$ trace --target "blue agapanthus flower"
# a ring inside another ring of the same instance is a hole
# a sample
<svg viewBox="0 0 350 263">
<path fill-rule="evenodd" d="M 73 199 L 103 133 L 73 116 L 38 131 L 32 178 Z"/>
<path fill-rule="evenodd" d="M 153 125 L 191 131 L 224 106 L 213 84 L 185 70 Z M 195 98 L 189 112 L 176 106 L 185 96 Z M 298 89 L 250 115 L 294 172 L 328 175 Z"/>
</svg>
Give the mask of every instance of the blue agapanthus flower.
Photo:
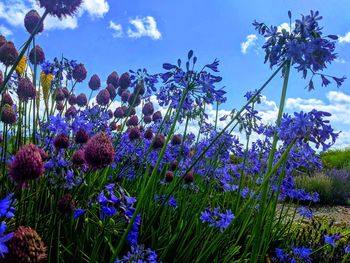
<svg viewBox="0 0 350 263">
<path fill-rule="evenodd" d="M 5 199 L 0 200 L 0 216 L 4 216 L 8 218 L 10 218 L 14 217 L 14 214 L 15 208 L 10 205 L 12 205 L 14 201 L 12 200 L 13 194 L 12 192 L 11 194 L 10 194 L 4 198 Z"/>
<path fill-rule="evenodd" d="M 13 236 L 13 233 L 11 233 L 5 234 L 7 227 L 5 223 L 6 222 L 1 222 L 0 225 L 0 256 L 3 257 L 4 257 L 5 254 L 9 252 L 8 248 L 5 243 L 10 240 Z"/>
<path fill-rule="evenodd" d="M 312 219 L 313 217 L 313 215 L 312 210 L 305 207 L 299 207 L 297 210 L 298 213 L 303 217 L 307 219 Z"/>
<path fill-rule="evenodd" d="M 203 223 L 209 223 L 209 226 L 213 226 L 219 228 L 221 232 L 228 227 L 234 218 L 234 216 L 231 211 L 232 210 L 226 210 L 226 212 L 224 213 L 220 213 L 221 208 L 214 208 L 213 210 L 209 209 L 204 210 L 201 214 L 200 219 L 201 219 Z"/>
<path fill-rule="evenodd" d="M 324 239 L 325 243 L 329 244 L 330 245 L 333 247 L 337 246 L 336 245 L 336 241 L 340 239 L 342 237 L 339 235 L 324 235 Z"/>
<path fill-rule="evenodd" d="M 338 57 L 335 51 L 335 41 L 338 37 L 334 35 L 323 36 L 322 27 L 318 24 L 322 18 L 317 11 L 311 11 L 309 15 L 302 15 L 301 19 L 295 20 L 293 27 L 290 20 L 289 31 L 283 29 L 280 31 L 277 26 L 268 26 L 263 23 L 255 21 L 253 24 L 255 28 L 266 40 L 265 44 L 262 46 L 265 51 L 265 63 L 269 62 L 271 68 L 276 65 L 280 65 L 288 60 L 299 72 L 302 72 L 302 77 L 305 79 L 308 73 L 312 74 L 309 82 L 308 89 L 310 90 L 314 89 L 313 78 L 316 75 L 321 76 L 322 86 L 327 86 L 330 82 L 331 78 L 339 88 L 346 78 L 344 76 L 339 78 L 320 73 L 332 62 Z M 291 13 L 289 12 L 289 18 L 291 21 Z"/>
<path fill-rule="evenodd" d="M 134 245 L 136 246 L 131 246 L 131 250 L 121 259 L 117 259 L 114 263 L 155 263 L 159 262 L 157 258 L 158 258 L 156 252 L 149 248 L 145 249 L 143 245 Z"/>
<path fill-rule="evenodd" d="M 80 209 L 78 208 L 74 210 L 74 214 L 73 216 L 74 218 L 78 218 L 85 214 L 87 211 L 86 209 Z"/>
</svg>

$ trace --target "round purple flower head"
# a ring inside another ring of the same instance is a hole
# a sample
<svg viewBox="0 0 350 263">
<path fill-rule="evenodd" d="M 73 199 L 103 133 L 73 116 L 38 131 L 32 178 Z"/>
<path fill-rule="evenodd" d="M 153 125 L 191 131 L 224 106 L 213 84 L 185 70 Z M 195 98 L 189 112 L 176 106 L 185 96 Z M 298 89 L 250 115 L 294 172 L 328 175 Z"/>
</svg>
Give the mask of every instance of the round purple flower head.
<svg viewBox="0 0 350 263">
<path fill-rule="evenodd" d="M 152 115 L 154 113 L 154 109 L 153 104 L 152 102 L 148 102 L 145 104 L 144 105 L 142 109 L 142 113 L 147 116 L 150 115 Z"/>
<path fill-rule="evenodd" d="M 128 101 L 129 105 L 133 105 L 135 107 L 141 104 L 141 97 L 139 94 L 137 97 L 135 93 L 132 93 L 129 97 Z"/>
<path fill-rule="evenodd" d="M 140 130 L 136 127 L 132 127 L 134 128 L 130 128 L 128 136 L 130 140 L 134 140 L 139 139 L 141 135 Z"/>
<path fill-rule="evenodd" d="M 62 87 L 62 90 L 66 99 L 68 99 L 70 95 L 70 93 L 68 89 L 66 88 L 68 87 L 64 87 L 63 89 Z"/>
<path fill-rule="evenodd" d="M 78 65 L 74 67 L 72 74 L 73 78 L 74 79 L 78 82 L 81 82 L 86 79 L 87 73 L 86 69 L 85 68 L 84 64 L 81 63 L 79 64 Z"/>
<path fill-rule="evenodd" d="M 180 145 L 182 140 L 181 141 L 181 136 L 180 134 L 176 134 L 172 137 L 171 144 L 174 145 Z"/>
<path fill-rule="evenodd" d="M 6 92 L 6 93 L 3 94 L 2 98 L 2 102 L 3 104 L 7 104 L 11 106 L 13 106 L 14 103 L 13 102 L 12 98 L 10 94 Z"/>
<path fill-rule="evenodd" d="M 99 76 L 96 74 L 94 74 L 90 79 L 88 84 L 90 89 L 93 90 L 98 90 L 101 86 L 101 82 Z"/>
<path fill-rule="evenodd" d="M 58 101 L 56 104 L 56 109 L 60 112 L 64 109 L 64 105 L 63 101 Z"/>
<path fill-rule="evenodd" d="M 126 73 L 123 73 L 119 79 L 119 85 L 122 90 L 126 90 L 130 85 L 130 77 L 128 72 L 124 72 Z"/>
<path fill-rule="evenodd" d="M 162 119 L 162 115 L 160 111 L 157 111 L 153 114 L 152 119 L 154 122 Z"/>
<path fill-rule="evenodd" d="M 115 153 L 113 145 L 111 140 L 106 133 L 98 133 L 89 140 L 84 149 L 84 158 L 91 168 L 96 169 L 102 168 L 111 164 L 112 164 L 113 161 L 115 157 Z"/>
<path fill-rule="evenodd" d="M 84 93 L 80 93 L 77 97 L 76 100 L 77 104 L 79 107 L 83 107 L 87 105 L 87 98 L 85 94 Z"/>
<path fill-rule="evenodd" d="M 17 50 L 14 45 L 13 42 L 9 41 L 10 42 L 7 42 L 0 47 L 0 62 L 1 62 L 6 66 L 8 66 L 13 65 L 16 60 L 18 56 L 18 54 Z"/>
<path fill-rule="evenodd" d="M 133 108 L 127 108 L 126 107 L 125 112 L 129 113 L 129 117 L 131 115 L 135 115 L 136 114 L 136 110 L 133 106 Z"/>
<path fill-rule="evenodd" d="M 111 100 L 114 100 L 115 96 L 116 98 L 117 93 L 116 88 L 111 84 L 109 84 L 106 89 L 107 89 L 110 95 Z"/>
<path fill-rule="evenodd" d="M 77 110 L 73 105 L 69 107 L 65 113 L 65 117 L 70 118 L 72 118 L 76 116 L 77 114 Z"/>
<path fill-rule="evenodd" d="M 117 118 L 124 118 L 125 116 L 125 112 L 123 108 L 124 107 L 117 107 L 114 113 L 114 117 Z"/>
<path fill-rule="evenodd" d="M 56 91 L 56 95 L 55 100 L 57 101 L 61 101 L 65 99 L 65 94 L 62 88 L 57 88 Z"/>
<path fill-rule="evenodd" d="M 59 149 L 65 149 L 69 147 L 69 139 L 67 135 L 65 134 L 58 134 L 60 135 L 56 136 L 53 142 L 54 146 Z"/>
<path fill-rule="evenodd" d="M 71 194 L 68 193 L 61 197 L 57 204 L 57 209 L 63 214 L 69 214 L 73 212 L 76 206 L 76 204 Z"/>
<path fill-rule="evenodd" d="M 146 124 L 148 124 L 152 122 L 152 116 L 148 115 L 150 116 L 147 115 L 146 116 L 145 115 L 143 119 Z"/>
<path fill-rule="evenodd" d="M 25 16 L 24 20 L 24 24 L 26 29 L 30 34 L 33 33 L 36 27 L 39 23 L 41 19 L 41 17 L 37 11 L 35 10 L 30 10 Z M 44 29 L 44 27 L 43 22 L 41 22 L 37 29 L 36 34 L 41 33 Z"/>
<path fill-rule="evenodd" d="M 96 97 L 96 101 L 100 106 L 104 106 L 108 105 L 108 104 L 110 100 L 110 94 L 107 89 L 104 89 L 100 91 Z"/>
<path fill-rule="evenodd" d="M 113 120 L 110 124 L 110 129 L 113 131 L 117 130 L 117 123 L 114 121 Z"/>
<path fill-rule="evenodd" d="M 153 147 L 154 149 L 158 149 L 163 147 L 165 142 L 165 138 L 164 135 L 160 134 L 158 134 L 155 138 L 154 142 L 153 143 Z"/>
<path fill-rule="evenodd" d="M 77 11 L 82 2 L 82 0 L 38 0 L 40 7 L 45 8 L 48 13 L 61 19 L 61 18 L 74 15 Z"/>
<path fill-rule="evenodd" d="M 4 257 L 4 262 L 12 262 L 31 263 L 35 263 L 44 262 L 47 257 L 45 245 L 38 233 L 33 229 L 29 227 L 20 226 L 14 233 L 13 236 L 7 243 L 9 249 L 9 253 Z"/>
<path fill-rule="evenodd" d="M 73 105 L 77 104 L 77 97 L 73 94 L 71 94 L 68 99 L 68 103 L 71 105 Z"/>
<path fill-rule="evenodd" d="M 2 107 L 1 114 L 1 121 L 5 123 L 6 124 L 14 124 L 16 121 L 16 113 L 12 106 L 8 105 L 10 104 L 6 104 Z"/>
<path fill-rule="evenodd" d="M 0 35 L 0 47 L 1 47 L 7 42 L 6 38 L 2 35 Z"/>
<path fill-rule="evenodd" d="M 137 83 L 134 89 L 134 93 L 139 95 L 143 95 L 145 94 L 145 90 L 144 83 L 143 81 L 138 83 Z"/>
<path fill-rule="evenodd" d="M 119 76 L 117 72 L 114 71 L 108 76 L 107 81 L 107 85 L 111 84 L 112 85 L 116 88 L 118 87 L 119 80 Z"/>
<path fill-rule="evenodd" d="M 26 102 L 30 99 L 34 99 L 36 95 L 36 91 L 32 82 L 28 77 L 24 77 L 26 78 L 21 79 L 18 84 L 17 92 L 19 99 Z"/>
<path fill-rule="evenodd" d="M 84 164 L 85 164 L 84 153 L 85 152 L 81 149 L 78 150 L 73 154 L 72 159 L 72 163 L 76 166 L 80 166 Z"/>
<path fill-rule="evenodd" d="M 138 118 L 138 116 L 136 115 L 134 115 L 130 117 L 126 124 L 128 126 L 137 126 L 139 121 Z"/>
<path fill-rule="evenodd" d="M 9 166 L 9 175 L 13 180 L 15 182 L 20 186 L 25 186 L 29 180 L 33 180 L 39 178 L 43 174 L 44 170 L 44 166 L 42 158 L 39 149 L 36 145 L 32 144 L 28 144 L 21 147 L 16 154 L 14 160 Z"/>
<path fill-rule="evenodd" d="M 152 129 L 148 128 L 144 133 L 144 138 L 149 140 L 153 138 L 153 133 Z"/>
<path fill-rule="evenodd" d="M 121 101 L 123 102 L 127 102 L 129 98 L 130 94 L 130 91 L 128 90 L 124 90 L 121 94 Z"/>
<path fill-rule="evenodd" d="M 45 54 L 43 50 L 40 46 L 36 45 L 30 52 L 29 57 L 30 62 L 34 65 L 36 64 L 37 65 L 42 64 L 45 60 Z"/>
<path fill-rule="evenodd" d="M 75 142 L 78 144 L 83 144 L 87 142 L 89 138 L 89 136 L 87 132 L 83 128 L 79 128 L 77 132 L 76 133 L 75 138 Z"/>
</svg>

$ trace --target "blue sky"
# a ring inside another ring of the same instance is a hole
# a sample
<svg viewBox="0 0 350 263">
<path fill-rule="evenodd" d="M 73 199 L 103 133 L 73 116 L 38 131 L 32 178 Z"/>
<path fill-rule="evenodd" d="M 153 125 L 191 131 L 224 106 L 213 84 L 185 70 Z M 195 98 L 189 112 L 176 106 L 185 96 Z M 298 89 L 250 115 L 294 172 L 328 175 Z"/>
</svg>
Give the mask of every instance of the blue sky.
<svg viewBox="0 0 350 263">
<path fill-rule="evenodd" d="M 38 37 L 38 42 L 44 49 L 49 59 L 63 54 L 66 58 L 75 59 L 85 64 L 90 76 L 96 72 L 104 80 L 113 69 L 120 73 L 128 70 L 146 67 L 151 72 L 160 72 L 162 63 L 175 61 L 186 56 L 188 50 L 193 48 L 201 63 L 206 64 L 217 58 L 221 61 L 221 75 L 228 94 L 228 102 L 221 107 L 227 110 L 239 107 L 243 103 L 242 98 L 246 91 L 258 88 L 268 77 L 271 72 L 268 66 L 263 64 L 264 55 L 260 47 L 264 40 L 257 35 L 251 23 L 256 19 L 272 25 L 280 25 L 287 22 L 287 11 L 291 9 L 294 19 L 313 10 L 319 10 L 324 18 L 321 23 L 324 27 L 325 34 L 335 34 L 342 37 L 337 46 L 338 60 L 329 67 L 328 73 L 338 76 L 350 75 L 350 17 L 348 12 L 350 5 L 348 0 L 327 1 L 323 0 L 254 0 L 246 1 L 224 0 L 179 0 L 175 1 L 165 0 L 86 0 L 76 17 L 61 21 L 50 18 L 45 25 L 47 30 Z M 309 92 L 304 88 L 307 83 L 297 72 L 293 70 L 288 93 L 287 111 L 309 110 L 316 107 L 333 113 L 332 122 L 335 128 L 344 131 L 337 146 L 350 145 L 350 120 L 347 116 L 350 109 L 350 79 L 339 89 L 334 85 L 326 88 L 316 84 L 316 90 Z M 21 45 L 28 36 L 23 26 L 23 15 L 35 5 L 35 0 L 0 0 L 0 34 L 6 34 L 8 39 L 13 40 L 17 46 Z M 267 97 L 261 108 L 266 112 L 267 121 L 272 119 L 276 110 L 276 103 L 279 99 L 282 79 L 276 79 L 263 94 Z M 87 88 L 87 81 L 78 87 L 81 91 Z M 245 44 L 246 49 L 242 51 L 242 44 L 248 40 L 252 40 Z"/>
</svg>

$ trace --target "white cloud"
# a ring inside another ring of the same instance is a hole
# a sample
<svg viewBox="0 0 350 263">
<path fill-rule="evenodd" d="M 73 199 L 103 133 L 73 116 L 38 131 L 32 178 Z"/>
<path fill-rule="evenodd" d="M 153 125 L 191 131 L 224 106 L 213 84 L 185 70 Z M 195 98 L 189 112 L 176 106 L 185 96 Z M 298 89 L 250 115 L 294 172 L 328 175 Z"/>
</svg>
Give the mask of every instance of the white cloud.
<svg viewBox="0 0 350 263">
<path fill-rule="evenodd" d="M 345 64 L 346 62 L 346 60 L 342 58 L 337 58 L 334 60 L 336 63 Z"/>
<path fill-rule="evenodd" d="M 7 37 L 13 34 L 13 32 L 9 29 L 6 27 L 2 25 L 0 25 L 0 35 L 2 35 L 6 37 Z"/>
<path fill-rule="evenodd" d="M 112 21 L 110 21 L 109 24 L 109 28 L 113 30 L 114 31 L 113 36 L 115 38 L 119 38 L 123 36 L 123 31 L 122 26 L 121 24 L 117 24 Z"/>
<path fill-rule="evenodd" d="M 107 1 L 105 0 L 84 0 L 83 5 L 82 3 L 82 8 L 88 12 L 92 17 L 103 17 L 109 10 L 109 5 Z"/>
<path fill-rule="evenodd" d="M 244 54 L 246 54 L 248 50 L 249 47 L 256 45 L 257 36 L 255 34 L 251 34 L 246 37 L 246 41 L 241 43 L 241 52 Z"/>
<path fill-rule="evenodd" d="M 339 39 L 338 39 L 340 43 L 350 43 L 350 31 L 348 32 L 343 36 L 339 36 Z"/>
<path fill-rule="evenodd" d="M 109 10 L 109 6 L 107 0 L 85 0 L 79 10 L 77 15 L 73 17 L 68 17 L 61 19 L 61 20 L 55 17 L 49 16 L 45 19 L 44 26 L 46 30 L 61 29 L 74 29 L 78 27 L 78 18 L 82 16 L 86 12 L 93 18 L 100 18 L 104 16 Z M 26 14 L 29 10 L 33 9 L 37 10 L 42 15 L 45 9 L 40 8 L 35 0 L 6 0 L 0 2 L 0 18 L 4 19 L 8 24 L 15 27 L 24 26 L 24 18 Z"/>
<path fill-rule="evenodd" d="M 151 16 L 147 16 L 147 17 L 140 18 L 136 17 L 135 19 L 130 19 L 129 22 L 132 26 L 133 25 L 134 29 L 128 28 L 128 29 L 127 33 L 128 37 L 132 38 L 149 37 L 155 40 L 157 40 L 161 38 L 161 34 L 157 27 L 157 24 L 155 19 Z"/>
</svg>

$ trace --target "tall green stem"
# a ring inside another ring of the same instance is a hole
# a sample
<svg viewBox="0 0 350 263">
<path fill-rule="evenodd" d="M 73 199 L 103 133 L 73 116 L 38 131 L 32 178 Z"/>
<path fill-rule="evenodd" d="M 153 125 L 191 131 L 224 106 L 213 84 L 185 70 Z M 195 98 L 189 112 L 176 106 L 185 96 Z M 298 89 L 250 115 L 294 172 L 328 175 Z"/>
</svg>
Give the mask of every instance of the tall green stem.
<svg viewBox="0 0 350 263">
<path fill-rule="evenodd" d="M 264 234 L 261 234 L 262 227 L 263 227 L 265 208 L 267 202 L 269 185 L 269 181 L 266 181 L 265 185 L 263 186 L 261 200 L 259 204 L 259 211 L 255 228 L 253 232 L 253 236 L 255 240 L 251 257 L 251 262 L 257 262 L 262 246 L 264 242 L 264 236 L 267 234 L 264 230 Z M 283 113 L 285 103 L 289 77 L 291 61 L 287 61 L 285 66 L 284 75 L 284 80 L 280 102 L 277 120 L 276 123 L 276 127 L 279 127 L 281 118 Z M 267 174 L 271 171 L 276 151 L 276 148 L 278 140 L 277 132 L 275 129 L 272 146 L 271 150 L 269 154 L 269 159 L 266 174 Z M 271 217 L 270 220 L 274 220 Z"/>
</svg>

